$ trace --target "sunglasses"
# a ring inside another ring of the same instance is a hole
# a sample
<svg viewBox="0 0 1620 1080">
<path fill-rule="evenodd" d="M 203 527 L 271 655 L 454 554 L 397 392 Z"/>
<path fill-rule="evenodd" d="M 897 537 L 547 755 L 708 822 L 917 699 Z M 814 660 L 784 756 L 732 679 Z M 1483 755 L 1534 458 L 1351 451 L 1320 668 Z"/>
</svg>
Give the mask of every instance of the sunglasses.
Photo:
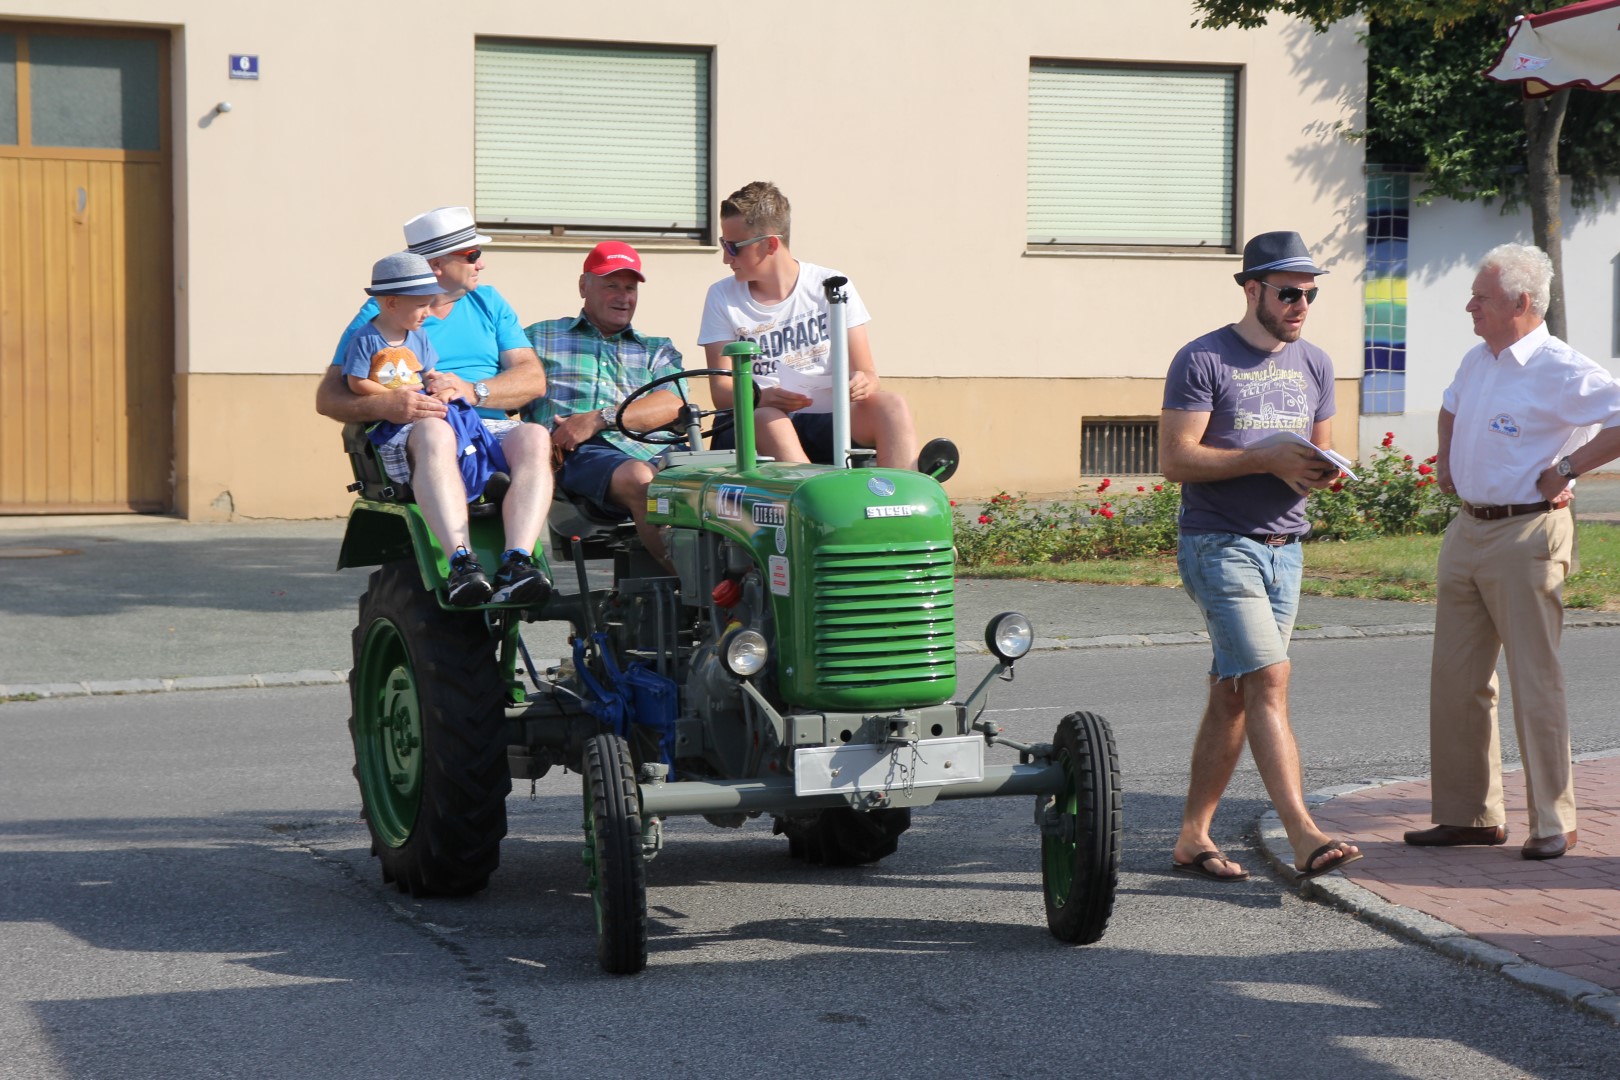
<svg viewBox="0 0 1620 1080">
<path fill-rule="evenodd" d="M 483 254 L 480 248 L 473 248 L 460 251 L 450 252 L 449 255 L 454 256 L 463 257 L 468 264 L 477 263 Z"/>
<path fill-rule="evenodd" d="M 720 245 L 725 254 L 731 257 L 737 257 L 742 249 L 761 242 L 779 234 L 767 234 L 739 242 L 735 242 L 723 239 L 720 240 Z"/>
<path fill-rule="evenodd" d="M 1273 289 L 1277 294 L 1278 300 L 1285 305 L 1292 305 L 1298 302 L 1303 298 L 1307 305 L 1313 304 L 1319 293 L 1319 287 L 1304 289 L 1294 286 L 1280 287 L 1264 281 L 1258 281 L 1262 286 Z"/>
</svg>

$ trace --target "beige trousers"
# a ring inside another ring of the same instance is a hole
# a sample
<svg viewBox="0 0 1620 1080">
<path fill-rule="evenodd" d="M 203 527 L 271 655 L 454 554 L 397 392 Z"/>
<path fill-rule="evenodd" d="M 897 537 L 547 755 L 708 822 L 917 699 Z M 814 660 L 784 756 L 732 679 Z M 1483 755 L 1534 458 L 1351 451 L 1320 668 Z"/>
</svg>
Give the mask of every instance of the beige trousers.
<svg viewBox="0 0 1620 1080">
<path fill-rule="evenodd" d="M 1563 619 L 1562 586 L 1570 566 L 1575 527 L 1569 509 L 1486 522 L 1460 512 L 1446 531 L 1438 562 L 1437 611 L 1431 674 L 1430 712 L 1433 821 L 1439 824 L 1479 827 L 1505 824 L 1500 764 L 1496 661 L 1505 646 L 1517 738 L 1524 765 L 1531 837 L 1545 837 L 1575 830 L 1576 818 L 1565 688 L 1559 655 Z"/>
</svg>

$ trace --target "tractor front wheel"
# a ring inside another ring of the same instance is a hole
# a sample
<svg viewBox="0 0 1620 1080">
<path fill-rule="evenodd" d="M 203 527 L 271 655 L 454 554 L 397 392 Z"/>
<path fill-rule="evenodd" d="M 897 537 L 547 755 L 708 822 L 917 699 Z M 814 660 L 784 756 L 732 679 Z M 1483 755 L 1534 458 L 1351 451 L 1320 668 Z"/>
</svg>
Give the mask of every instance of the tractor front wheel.
<svg viewBox="0 0 1620 1080">
<path fill-rule="evenodd" d="M 586 741 L 583 756 L 583 794 L 586 843 L 582 856 L 588 871 L 588 887 L 595 911 L 598 959 L 603 969 L 611 974 L 631 974 L 644 969 L 647 959 L 647 913 L 646 880 L 639 796 L 630 748 L 623 738 L 603 732 Z"/>
<path fill-rule="evenodd" d="M 1117 752 L 1111 728 L 1104 718 L 1088 712 L 1076 712 L 1061 720 L 1054 739 L 1054 761 L 1062 768 L 1062 789 L 1041 801 L 1042 876 L 1048 925 L 1053 936 L 1074 944 L 1090 944 L 1102 937 L 1113 908 L 1117 886 L 1122 828 L 1122 799 Z"/>
<path fill-rule="evenodd" d="M 496 642 L 481 616 L 445 611 L 422 585 L 413 563 L 397 562 L 375 571 L 359 604 L 359 620 L 353 635 L 354 665 L 350 675 L 352 737 L 363 812 L 385 881 L 412 895 L 464 895 L 484 889 L 499 860 L 499 845 L 506 832 L 505 800 L 511 785 L 502 733 L 504 685 L 495 653 Z"/>
</svg>

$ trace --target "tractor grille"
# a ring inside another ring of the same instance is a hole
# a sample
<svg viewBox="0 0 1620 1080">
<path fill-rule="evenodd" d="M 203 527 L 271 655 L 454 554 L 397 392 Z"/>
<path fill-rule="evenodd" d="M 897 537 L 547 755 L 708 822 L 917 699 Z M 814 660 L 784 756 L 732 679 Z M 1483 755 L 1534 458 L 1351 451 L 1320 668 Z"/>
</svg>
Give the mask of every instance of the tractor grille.
<svg viewBox="0 0 1620 1080">
<path fill-rule="evenodd" d="M 880 549 L 830 545 L 819 547 L 814 559 L 814 598 L 815 684 L 818 688 L 843 690 L 954 678 L 955 640 L 952 548 L 935 543 L 893 544 Z"/>
</svg>

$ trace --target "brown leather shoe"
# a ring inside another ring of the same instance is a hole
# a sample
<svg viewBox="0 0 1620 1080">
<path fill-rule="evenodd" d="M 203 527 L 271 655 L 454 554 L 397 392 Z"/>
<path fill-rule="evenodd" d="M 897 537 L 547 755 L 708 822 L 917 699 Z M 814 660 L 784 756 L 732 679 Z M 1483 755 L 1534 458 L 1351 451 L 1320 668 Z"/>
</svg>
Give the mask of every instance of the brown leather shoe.
<svg viewBox="0 0 1620 1080">
<path fill-rule="evenodd" d="M 1404 843 L 1414 846 L 1459 846 L 1474 845 L 1495 846 L 1505 844 L 1507 837 L 1506 826 L 1480 827 L 1469 827 L 1446 825 L 1437 825 L 1429 829 L 1418 831 L 1409 831 L 1404 834 Z"/>
<path fill-rule="evenodd" d="M 1566 834 L 1557 834 L 1547 837 L 1533 838 L 1525 843 L 1520 851 L 1524 859 L 1541 860 L 1556 858 L 1562 855 L 1570 848 L 1576 845 L 1578 831 L 1572 830 Z"/>
</svg>

